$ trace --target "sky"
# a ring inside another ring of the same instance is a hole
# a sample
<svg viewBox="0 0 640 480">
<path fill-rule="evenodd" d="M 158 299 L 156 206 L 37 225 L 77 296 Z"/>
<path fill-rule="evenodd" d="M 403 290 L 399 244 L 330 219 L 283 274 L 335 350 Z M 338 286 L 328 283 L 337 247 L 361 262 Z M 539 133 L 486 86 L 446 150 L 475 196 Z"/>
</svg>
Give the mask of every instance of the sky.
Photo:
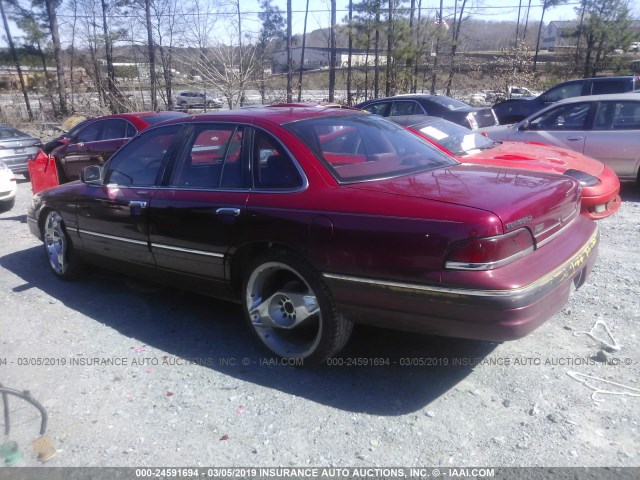
<svg viewBox="0 0 640 480">
<path fill-rule="evenodd" d="M 474 17 L 489 20 L 510 20 L 517 21 L 519 0 L 468 0 L 466 8 L 470 10 Z M 330 22 L 330 0 L 309 0 L 310 10 L 308 25 L 308 30 L 327 27 Z M 545 22 L 557 20 L 572 20 L 576 18 L 575 7 L 580 4 L 578 0 L 569 0 L 567 5 L 548 9 L 545 13 Z M 292 0 L 293 19 L 292 24 L 294 34 L 302 33 L 304 24 L 304 13 L 306 0 Z M 339 23 L 348 16 L 348 0 L 337 0 L 337 18 Z M 542 0 L 531 0 L 531 8 L 529 20 L 538 20 L 542 12 Z M 423 15 L 433 14 L 439 7 L 439 0 L 422 0 Z M 258 11 L 259 0 L 242 0 L 242 4 L 245 11 Z M 631 0 L 631 11 L 636 18 L 640 18 L 640 2 Z M 446 10 L 448 6 L 450 16 L 452 12 L 455 0 L 444 0 L 445 18 L 447 17 Z M 272 4 L 286 12 L 286 0 L 272 0 Z M 251 22 L 252 27 L 259 30 L 260 25 L 256 15 Z M 522 0 L 523 8 L 522 13 L 524 17 L 526 7 L 530 0 Z M 406 6 L 410 4 L 410 0 L 405 0 Z M 462 0 L 458 0 L 458 5 L 462 4 Z M 362 0 L 352 0 L 356 3 Z"/>
<path fill-rule="evenodd" d="M 468 0 L 467 8 L 474 17 L 489 20 L 517 20 L 519 0 Z M 330 22 L 330 0 L 309 0 L 310 10 L 308 21 L 307 31 L 328 27 Z M 258 33 L 261 27 L 261 23 L 257 15 L 259 8 L 259 0 L 241 0 L 241 11 L 245 13 L 244 18 L 243 29 L 247 32 Z M 574 9 L 578 4 L 578 0 L 569 0 L 568 5 L 549 9 L 545 14 L 545 23 L 554 20 L 573 20 L 576 16 Z M 294 34 L 302 34 L 304 25 L 304 13 L 307 0 L 292 0 L 293 19 L 292 26 Z M 439 0 L 422 0 L 423 14 L 433 16 L 439 5 Z M 539 19 L 542 11 L 541 4 L 543 0 L 531 0 L 530 22 Z M 339 24 L 347 17 L 348 0 L 337 0 L 337 18 Z M 445 14 L 445 19 L 451 15 L 455 0 L 444 0 Z M 631 12 L 636 18 L 640 18 L 640 2 L 632 1 Z M 272 4 L 279 7 L 285 13 L 287 0 L 272 0 Z M 4 29 L 0 26 L 0 47 L 6 47 Z M 21 34 L 13 24 L 11 28 L 13 36 L 17 37 Z M 525 8 L 529 0 L 522 0 L 523 6 L 522 15 L 525 16 Z M 403 2 L 408 6 L 409 0 Z M 355 4 L 361 0 L 354 0 Z M 62 38 L 66 37 L 62 31 Z M 458 0 L 459 5 L 463 0 Z"/>
</svg>

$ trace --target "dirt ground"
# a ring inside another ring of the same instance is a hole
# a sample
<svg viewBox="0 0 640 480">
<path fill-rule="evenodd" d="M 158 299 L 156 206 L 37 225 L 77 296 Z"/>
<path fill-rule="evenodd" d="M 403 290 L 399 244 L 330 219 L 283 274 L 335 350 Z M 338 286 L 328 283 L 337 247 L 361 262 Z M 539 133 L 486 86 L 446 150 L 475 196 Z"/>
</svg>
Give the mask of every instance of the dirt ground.
<svg viewBox="0 0 640 480">
<path fill-rule="evenodd" d="M 28 392 L 45 407 L 49 417 L 46 433 L 56 454 L 43 465 L 52 466 L 439 466 L 581 466 L 640 467 L 640 336 L 640 187 L 624 185 L 622 210 L 614 217 L 600 221 L 601 242 L 599 262 L 585 286 L 575 292 L 565 309 L 524 340 L 500 344 L 432 337 L 359 327 L 347 348 L 331 364 L 307 370 L 280 364 L 261 349 L 241 321 L 241 307 L 173 289 L 151 286 L 101 270 L 93 270 L 83 281 L 61 282 L 49 272 L 41 244 L 28 232 L 25 213 L 30 200 L 30 183 L 20 180 L 17 206 L 0 215 L 0 382 L 6 387 Z M 31 443 L 39 436 L 41 420 L 39 412 L 26 402 L 10 396 L 10 435 L 4 435 L 4 422 L 0 416 L 0 442 L 17 441 L 22 457 L 17 466 L 42 466 Z"/>
</svg>

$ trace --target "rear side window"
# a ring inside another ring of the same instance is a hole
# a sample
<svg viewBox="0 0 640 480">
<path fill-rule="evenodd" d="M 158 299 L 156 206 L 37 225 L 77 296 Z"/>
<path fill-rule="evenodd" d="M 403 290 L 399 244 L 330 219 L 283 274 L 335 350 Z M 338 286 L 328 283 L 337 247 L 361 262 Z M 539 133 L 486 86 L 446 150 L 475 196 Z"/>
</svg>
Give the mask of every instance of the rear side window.
<svg viewBox="0 0 640 480">
<path fill-rule="evenodd" d="M 640 129 L 640 102 L 628 101 L 613 101 L 611 102 L 601 102 L 595 117 L 593 130 L 635 130 Z"/>
<path fill-rule="evenodd" d="M 623 80 L 608 80 L 606 81 L 594 81 L 592 88 L 592 94 L 595 95 L 599 94 L 622 93 L 626 91 L 629 84 Z"/>
<path fill-rule="evenodd" d="M 259 189 L 294 189 L 302 186 L 303 180 L 293 161 L 279 143 L 274 138 L 262 131 L 256 130 L 254 138 L 253 161 L 254 186 Z"/>
<path fill-rule="evenodd" d="M 227 125 L 210 125 L 205 124 L 197 126 L 187 140 L 180 164 L 176 167 L 171 180 L 171 186 L 183 187 L 215 189 L 222 188 L 239 188 L 244 187 L 241 156 L 244 133 L 244 128 Z"/>
</svg>

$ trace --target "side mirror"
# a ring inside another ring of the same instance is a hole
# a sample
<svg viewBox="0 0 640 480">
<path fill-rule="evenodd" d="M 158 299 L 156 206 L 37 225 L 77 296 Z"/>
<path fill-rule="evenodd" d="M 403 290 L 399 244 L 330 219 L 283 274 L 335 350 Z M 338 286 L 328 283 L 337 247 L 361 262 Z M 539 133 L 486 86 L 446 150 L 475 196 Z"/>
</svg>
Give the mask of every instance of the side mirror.
<svg viewBox="0 0 640 480">
<path fill-rule="evenodd" d="M 517 127 L 518 131 L 524 131 L 529 129 L 530 125 L 530 124 L 529 120 L 523 120 L 523 121 L 519 123 Z"/>
<path fill-rule="evenodd" d="M 102 185 L 102 170 L 101 166 L 97 165 L 91 165 L 85 167 L 81 170 L 80 177 L 81 181 L 86 184 L 95 185 Z"/>
</svg>

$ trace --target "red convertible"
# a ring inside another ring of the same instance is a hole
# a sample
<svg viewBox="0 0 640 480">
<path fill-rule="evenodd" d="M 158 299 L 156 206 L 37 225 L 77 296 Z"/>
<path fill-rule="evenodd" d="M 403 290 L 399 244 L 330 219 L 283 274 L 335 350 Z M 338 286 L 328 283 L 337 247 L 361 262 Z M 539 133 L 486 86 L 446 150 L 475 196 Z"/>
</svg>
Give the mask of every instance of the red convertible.
<svg viewBox="0 0 640 480">
<path fill-rule="evenodd" d="M 28 213 L 28 227 L 43 243 L 48 264 L 55 275 L 64 280 L 79 276 L 85 263 L 101 265 L 242 303 L 246 322 L 261 342 L 276 355 L 316 364 L 336 354 L 346 344 L 355 322 L 440 335 L 499 341 L 523 337 L 552 316 L 565 304 L 573 290 L 584 283 L 596 260 L 598 243 L 597 224 L 580 215 L 580 184 L 571 177 L 460 163 L 401 126 L 380 117 L 346 109 L 270 107 L 208 114 L 176 119 L 144 130 L 118 151 L 104 166 L 86 166 L 80 180 L 36 194 Z"/>
<path fill-rule="evenodd" d="M 579 181 L 582 187 L 582 214 L 595 220 L 610 216 L 619 210 L 621 204 L 619 178 L 613 170 L 599 161 L 565 148 L 530 142 L 498 142 L 443 119 L 427 116 L 403 116 L 390 119 L 412 130 L 461 162 L 523 169 L 567 175 Z"/>
</svg>

